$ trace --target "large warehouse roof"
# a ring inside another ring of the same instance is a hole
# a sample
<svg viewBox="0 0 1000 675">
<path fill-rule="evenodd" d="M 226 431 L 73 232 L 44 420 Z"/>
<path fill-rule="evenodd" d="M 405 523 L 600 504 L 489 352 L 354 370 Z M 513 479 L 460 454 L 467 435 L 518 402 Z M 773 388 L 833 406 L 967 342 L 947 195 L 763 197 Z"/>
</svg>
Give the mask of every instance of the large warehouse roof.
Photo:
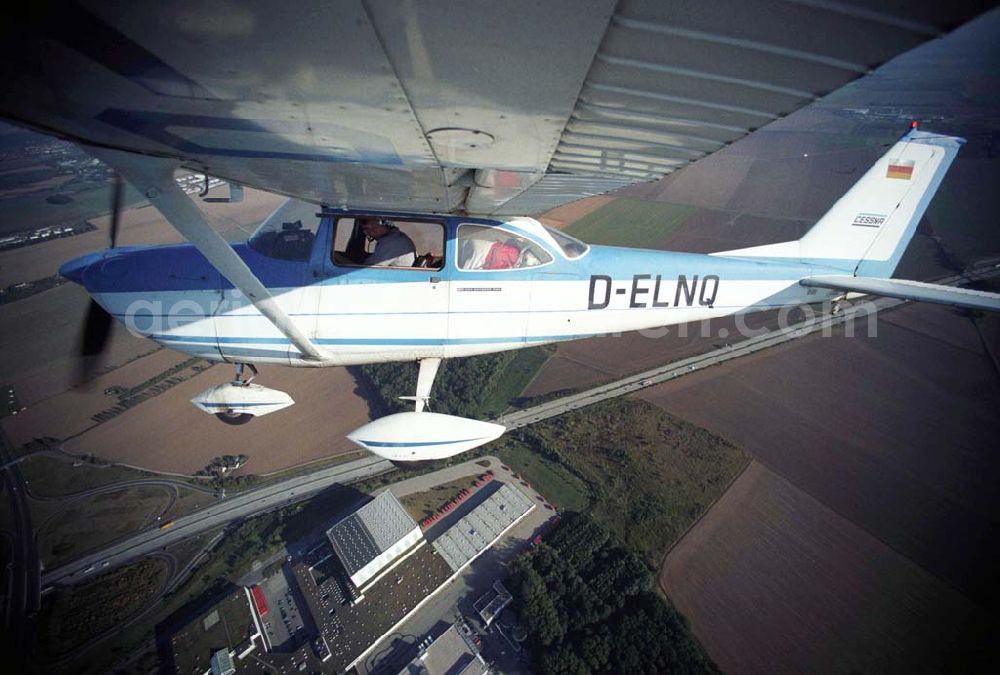
<svg viewBox="0 0 1000 675">
<path fill-rule="evenodd" d="M 454 571 L 458 571 L 469 561 L 491 545 L 505 530 L 524 515 L 534 508 L 534 503 L 516 488 L 509 484 L 503 484 L 501 488 L 491 495 L 482 503 L 434 541 L 433 546 Z"/>
<path fill-rule="evenodd" d="M 326 532 L 336 553 L 354 584 L 359 587 L 393 559 L 420 539 L 419 527 L 392 493 L 386 490 L 355 512 L 340 521 Z"/>
</svg>

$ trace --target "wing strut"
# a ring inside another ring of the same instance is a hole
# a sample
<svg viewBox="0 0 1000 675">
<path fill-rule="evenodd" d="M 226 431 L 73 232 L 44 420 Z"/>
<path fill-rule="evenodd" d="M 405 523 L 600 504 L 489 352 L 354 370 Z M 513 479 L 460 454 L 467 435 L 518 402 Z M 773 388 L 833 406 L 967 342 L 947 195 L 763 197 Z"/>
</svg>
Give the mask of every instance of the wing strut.
<svg viewBox="0 0 1000 675">
<path fill-rule="evenodd" d="M 255 307 L 309 360 L 324 360 L 324 355 L 281 308 L 267 289 L 257 278 L 228 242 L 212 228 L 202 213 L 174 180 L 174 171 L 179 165 L 175 160 L 152 157 L 102 148 L 88 147 L 88 151 L 99 159 L 117 170 L 159 210 L 172 226 L 176 229 L 202 253 L 213 266 L 252 302 Z"/>
<path fill-rule="evenodd" d="M 828 276 L 820 275 L 802 279 L 799 283 L 803 286 L 839 290 L 934 303 L 979 310 L 1000 311 L 1000 294 L 908 280 L 872 278 L 848 276 Z"/>
</svg>

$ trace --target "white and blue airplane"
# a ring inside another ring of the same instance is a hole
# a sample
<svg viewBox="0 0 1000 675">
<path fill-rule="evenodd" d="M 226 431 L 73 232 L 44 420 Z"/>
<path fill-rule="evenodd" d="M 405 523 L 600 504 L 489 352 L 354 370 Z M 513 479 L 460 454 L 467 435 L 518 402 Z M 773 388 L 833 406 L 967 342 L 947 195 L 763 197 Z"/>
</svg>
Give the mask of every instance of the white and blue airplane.
<svg viewBox="0 0 1000 675">
<path fill-rule="evenodd" d="M 214 266 L 194 245 L 129 247 L 94 253 L 66 263 L 59 272 L 84 287 L 101 306 L 136 332 L 174 350 L 212 360 L 303 367 L 343 366 L 389 361 L 417 361 L 420 365 L 414 410 L 376 419 L 348 436 L 358 445 L 397 462 L 445 458 L 498 438 L 504 426 L 423 411 L 441 360 L 720 317 L 736 313 L 835 299 L 849 293 L 869 293 L 983 309 L 1000 309 L 1000 295 L 917 282 L 890 279 L 930 201 L 964 140 L 913 129 L 907 133 L 799 240 L 708 255 L 589 245 L 527 217 L 498 220 L 457 216 L 323 209 L 289 203 L 271 216 L 249 240 L 232 248 L 288 323 L 283 325 L 227 279 L 226 262 Z M 288 395 L 243 380 L 242 367 L 236 381 L 205 391 L 194 404 L 230 423 L 242 423 L 292 404 Z M 375 220 L 406 234 L 416 247 L 403 266 L 369 265 L 350 251 L 365 247 L 364 223 Z M 164 173 L 161 183 L 171 193 L 172 176 Z M 175 195 L 173 201 L 190 205 L 186 197 Z"/>
<path fill-rule="evenodd" d="M 112 316 L 173 350 L 237 364 L 237 378 L 197 396 L 194 404 L 233 424 L 291 405 L 290 397 L 249 381 L 246 364 L 322 367 L 396 360 L 420 362 L 414 411 L 378 419 L 349 435 L 359 445 L 396 461 L 449 457 L 498 437 L 504 427 L 424 411 L 440 360 L 869 292 L 974 307 L 996 308 L 996 295 L 889 279 L 961 142 L 958 138 L 910 130 L 801 240 L 705 256 L 587 245 L 526 217 L 562 204 L 668 175 L 833 92 L 896 56 L 975 18 L 983 9 L 975 0 L 927 4 L 882 0 L 676 3 L 657 0 L 465 0 L 461 3 L 368 0 L 214 3 L 128 3 L 82 0 L 54 5 L 15 4 L 5 10 L 0 47 L 0 117 L 79 143 L 130 182 L 191 242 L 184 246 L 116 248 L 68 262 L 61 272 L 90 291 L 96 349 Z M 232 245 L 219 236 L 173 178 L 179 168 L 215 177 L 297 198 L 273 215 L 248 242 Z M 385 257 L 365 239 L 395 229 L 393 240 L 413 242 L 412 264 L 389 266 L 365 264 Z"/>
</svg>

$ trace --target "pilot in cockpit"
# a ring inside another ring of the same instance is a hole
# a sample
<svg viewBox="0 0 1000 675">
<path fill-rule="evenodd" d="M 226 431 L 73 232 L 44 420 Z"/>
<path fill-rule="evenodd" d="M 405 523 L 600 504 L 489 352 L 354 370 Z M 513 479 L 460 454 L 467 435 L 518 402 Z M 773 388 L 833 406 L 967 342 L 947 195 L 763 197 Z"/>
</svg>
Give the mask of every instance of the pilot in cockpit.
<svg viewBox="0 0 1000 675">
<path fill-rule="evenodd" d="M 388 266 L 409 267 L 413 266 L 416 258 L 414 243 L 410 237 L 395 226 L 390 219 L 382 218 L 367 218 L 361 220 L 361 230 L 368 240 L 375 242 L 375 250 L 364 258 L 362 264 L 370 266 Z"/>
</svg>

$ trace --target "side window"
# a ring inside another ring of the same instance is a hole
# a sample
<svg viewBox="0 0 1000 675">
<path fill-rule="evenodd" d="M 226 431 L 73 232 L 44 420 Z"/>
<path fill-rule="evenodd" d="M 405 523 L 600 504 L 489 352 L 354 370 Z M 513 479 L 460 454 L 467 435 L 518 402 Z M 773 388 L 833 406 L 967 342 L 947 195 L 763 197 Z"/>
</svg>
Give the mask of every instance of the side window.
<svg viewBox="0 0 1000 675">
<path fill-rule="evenodd" d="M 525 238 L 497 227 L 489 227 L 471 224 L 460 224 L 457 234 L 458 254 L 458 268 L 462 270 L 494 270 L 528 268 L 538 266 L 549 262 L 554 258 L 540 246 Z"/>
<path fill-rule="evenodd" d="M 347 216 L 337 218 L 334 225 L 332 262 L 341 266 L 371 266 L 386 267 L 439 269 L 443 266 L 445 233 L 443 224 L 437 222 L 362 216 Z"/>
<path fill-rule="evenodd" d="M 248 241 L 249 246 L 257 252 L 268 257 L 291 261 L 308 261 L 311 253 L 320 220 L 315 205 L 295 200 L 289 199 L 261 224 Z"/>
</svg>

